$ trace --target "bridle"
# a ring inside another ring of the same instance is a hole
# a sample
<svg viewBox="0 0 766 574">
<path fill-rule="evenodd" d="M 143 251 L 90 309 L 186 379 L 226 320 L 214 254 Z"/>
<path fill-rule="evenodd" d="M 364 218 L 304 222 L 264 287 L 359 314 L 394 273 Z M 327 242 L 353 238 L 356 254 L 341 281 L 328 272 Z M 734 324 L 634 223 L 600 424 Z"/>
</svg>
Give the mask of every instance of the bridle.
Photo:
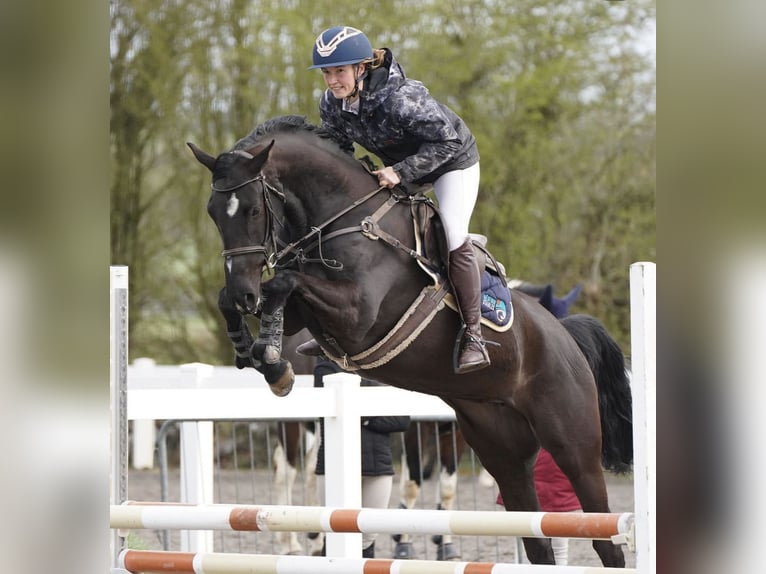
<svg viewBox="0 0 766 574">
<path fill-rule="evenodd" d="M 227 188 L 219 188 L 211 183 L 211 190 L 220 193 L 229 193 L 255 182 L 260 182 L 266 208 L 266 218 L 263 244 L 238 247 L 223 250 L 220 255 L 226 258 L 255 253 L 263 253 L 266 258 L 266 267 L 273 270 L 287 255 L 295 254 L 289 263 L 300 256 L 301 251 L 300 247 L 308 242 L 316 235 L 321 239 L 321 234 L 323 229 L 350 211 L 368 200 L 385 188 L 381 186 L 360 198 L 318 226 L 312 226 L 310 232 L 278 251 L 278 240 L 274 231 L 275 222 L 282 225 L 274 209 L 272 198 L 274 196 L 284 203 L 286 198 L 284 193 L 266 181 L 265 177 L 262 172 L 256 176 Z M 362 230 L 361 225 L 341 231 L 344 233 Z"/>
<path fill-rule="evenodd" d="M 271 199 L 273 194 L 284 202 L 285 197 L 283 193 L 266 182 L 263 173 L 260 173 L 254 177 L 227 188 L 220 188 L 215 186 L 215 183 L 211 184 L 211 190 L 220 193 L 229 193 L 257 181 L 261 182 L 262 191 L 266 208 L 266 219 L 264 239 L 262 244 L 224 249 L 220 254 L 225 258 L 254 253 L 262 253 L 267 256 L 276 250 L 276 242 L 274 232 L 273 234 L 274 221 L 276 217 Z"/>
</svg>

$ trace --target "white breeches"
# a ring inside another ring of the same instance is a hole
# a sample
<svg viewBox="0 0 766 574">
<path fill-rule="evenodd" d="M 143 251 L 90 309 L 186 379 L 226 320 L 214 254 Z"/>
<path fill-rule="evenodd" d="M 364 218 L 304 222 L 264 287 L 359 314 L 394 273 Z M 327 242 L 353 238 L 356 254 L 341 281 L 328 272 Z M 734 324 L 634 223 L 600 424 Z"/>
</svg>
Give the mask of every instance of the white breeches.
<svg viewBox="0 0 766 574">
<path fill-rule="evenodd" d="M 384 475 L 380 476 L 361 476 L 362 503 L 362 507 L 367 508 L 388 508 L 389 506 L 393 482 L 393 476 L 389 475 Z M 317 476 L 318 489 L 321 504 L 324 505 L 325 481 L 325 475 Z M 366 548 L 376 540 L 378 534 L 372 533 L 363 533 L 362 538 L 362 548 Z"/>
<path fill-rule="evenodd" d="M 448 246 L 450 252 L 461 246 L 468 237 L 470 219 L 477 200 L 481 170 L 478 162 L 467 169 L 447 172 L 433 183 L 435 193 L 445 228 Z"/>
</svg>

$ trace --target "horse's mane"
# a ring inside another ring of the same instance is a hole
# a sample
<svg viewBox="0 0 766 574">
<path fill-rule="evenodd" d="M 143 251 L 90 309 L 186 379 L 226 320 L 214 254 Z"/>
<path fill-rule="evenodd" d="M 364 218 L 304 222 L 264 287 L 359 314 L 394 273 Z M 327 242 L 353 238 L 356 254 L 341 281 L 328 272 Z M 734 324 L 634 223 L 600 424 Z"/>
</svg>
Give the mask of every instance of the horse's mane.
<svg viewBox="0 0 766 574">
<path fill-rule="evenodd" d="M 308 121 L 305 116 L 295 115 L 285 115 L 272 118 L 255 127 L 249 134 L 241 139 L 233 146 L 232 150 L 244 150 L 251 149 L 267 136 L 286 133 L 299 134 L 306 134 L 315 138 L 318 142 L 327 143 L 327 148 L 341 155 L 349 156 L 326 130 Z"/>
</svg>

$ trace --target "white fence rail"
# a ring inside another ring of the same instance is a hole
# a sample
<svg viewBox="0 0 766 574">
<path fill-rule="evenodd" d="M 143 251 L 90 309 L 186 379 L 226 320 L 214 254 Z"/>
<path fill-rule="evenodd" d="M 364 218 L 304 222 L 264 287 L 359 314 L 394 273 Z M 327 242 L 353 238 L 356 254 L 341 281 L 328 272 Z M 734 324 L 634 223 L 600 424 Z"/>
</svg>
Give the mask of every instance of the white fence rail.
<svg viewBox="0 0 766 574">
<path fill-rule="evenodd" d="M 361 506 L 361 416 L 407 415 L 414 418 L 455 420 L 454 411 L 437 397 L 391 387 L 361 387 L 359 376 L 343 373 L 326 376 L 324 388 L 314 388 L 312 375 L 298 375 L 293 391 L 286 397 L 276 397 L 269 389 L 262 375 L 253 369 L 246 370 L 195 363 L 178 366 L 158 366 L 141 359 L 128 368 L 127 418 L 136 421 L 177 419 L 181 422 L 181 502 L 212 505 L 214 496 L 214 460 L 213 421 L 250 419 L 267 420 L 300 420 L 324 418 L 326 470 L 325 491 L 326 505 L 334 507 L 357 508 Z M 327 551 L 329 556 L 361 556 L 359 534 L 328 534 Z M 184 531 L 181 536 L 183 551 L 213 552 L 213 531 Z"/>
</svg>

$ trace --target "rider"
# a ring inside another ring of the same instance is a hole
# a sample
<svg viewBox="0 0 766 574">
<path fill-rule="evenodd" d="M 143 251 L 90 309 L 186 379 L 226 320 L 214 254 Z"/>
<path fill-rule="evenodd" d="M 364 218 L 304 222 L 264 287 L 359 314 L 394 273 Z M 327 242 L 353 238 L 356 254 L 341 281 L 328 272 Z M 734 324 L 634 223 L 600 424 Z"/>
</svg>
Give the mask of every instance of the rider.
<svg viewBox="0 0 766 574">
<path fill-rule="evenodd" d="M 469 221 L 477 199 L 479 183 L 479 154 L 474 136 L 461 118 L 446 106 L 436 101 L 422 83 L 405 77 L 403 70 L 388 48 L 374 50 L 365 34 L 359 30 L 348 26 L 335 26 L 324 31 L 317 37 L 313 50 L 313 68 L 321 69 L 327 88 L 320 101 L 321 126 L 345 149 L 353 149 L 353 143 L 357 143 L 380 158 L 385 167 L 374 172 L 381 186 L 392 188 L 400 183 L 433 184 L 446 232 L 449 251 L 448 273 L 465 328 L 460 345 L 457 372 L 464 373 L 484 368 L 490 364 L 480 325 L 480 272 L 468 233 Z"/>
</svg>

